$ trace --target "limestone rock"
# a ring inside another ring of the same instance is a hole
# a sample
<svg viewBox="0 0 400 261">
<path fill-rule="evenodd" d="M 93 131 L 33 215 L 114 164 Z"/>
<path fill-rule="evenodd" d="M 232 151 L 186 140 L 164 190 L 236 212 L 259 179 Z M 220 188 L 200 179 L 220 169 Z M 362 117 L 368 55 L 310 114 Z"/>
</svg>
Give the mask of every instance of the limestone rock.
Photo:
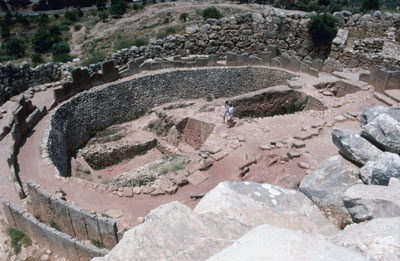
<svg viewBox="0 0 400 261">
<path fill-rule="evenodd" d="M 221 182 L 212 190 L 205 195 L 205 196 L 194 209 L 196 213 L 207 213 L 209 212 L 218 213 L 230 220 L 235 220 L 253 227 L 263 224 L 269 224 L 301 231 L 325 234 L 329 234 L 337 230 L 323 215 L 316 205 L 315 205 L 302 193 L 294 190 L 290 190 L 268 184 L 261 184 L 250 182 Z"/>
<path fill-rule="evenodd" d="M 316 170 L 305 176 L 300 185 L 299 189 L 323 210 L 327 213 L 333 223 L 340 227 L 351 222 L 351 220 L 347 210 L 344 206 L 342 200 L 342 195 L 350 186 L 361 183 L 360 179 L 358 177 L 359 170 L 353 165 L 346 161 L 338 155 L 336 155 L 327 159 L 319 164 Z"/>
<path fill-rule="evenodd" d="M 360 170 L 360 176 L 364 183 L 368 184 L 383 185 L 388 185 L 389 181 L 391 177 L 400 178 L 400 156 L 396 154 L 388 152 L 383 152 L 381 156 L 376 159 L 378 160 L 367 162 Z"/>
<path fill-rule="evenodd" d="M 343 199 L 344 205 L 347 209 L 355 222 L 361 222 L 375 218 L 400 216 L 400 199 L 399 188 L 396 186 L 389 186 L 367 185 L 360 184 L 350 187 L 343 195 Z"/>
<path fill-rule="evenodd" d="M 390 116 L 386 114 L 381 114 L 367 124 L 362 127 L 362 131 L 361 135 L 372 142 L 378 147 L 382 148 L 383 150 L 395 153 L 400 153 L 400 123 Z"/>
<path fill-rule="evenodd" d="M 334 128 L 332 131 L 332 136 L 333 142 L 338 148 L 341 154 L 349 160 L 359 165 L 364 165 L 367 161 L 374 160 L 379 156 L 382 152 L 363 138 L 360 135 L 349 130 Z"/>
<path fill-rule="evenodd" d="M 213 261 L 256 260 L 335 260 L 367 260 L 361 254 L 351 249 L 336 245 L 328 241 L 324 236 L 311 234 L 278 227 L 270 225 L 262 225 L 252 230 L 239 239 L 232 245 L 208 260 Z"/>
<path fill-rule="evenodd" d="M 355 250 L 360 251 L 370 260 L 400 260 L 400 220 L 399 216 L 394 218 L 377 218 L 365 223 L 348 225 L 343 231 L 340 231 L 335 235 L 329 239 L 333 243 L 341 245 L 348 248 L 352 248 Z"/>
<path fill-rule="evenodd" d="M 248 227 L 234 220 L 228 220 L 218 215 L 212 213 L 206 214 L 196 214 L 193 210 L 178 202 L 173 202 L 161 206 L 151 211 L 147 216 L 144 223 L 137 226 L 125 233 L 124 236 L 117 246 L 112 249 L 106 256 L 93 259 L 99 261 L 151 260 L 203 260 L 217 253 L 224 248 L 232 244 L 232 241 L 238 238 L 248 231 Z"/>
<path fill-rule="evenodd" d="M 370 122 L 377 117 L 382 114 L 386 114 L 390 116 L 396 120 L 396 121 L 400 122 L 400 107 L 389 107 L 391 108 L 384 106 L 375 106 L 377 107 L 369 108 L 365 109 L 361 115 L 361 127 L 362 127 Z"/>
</svg>

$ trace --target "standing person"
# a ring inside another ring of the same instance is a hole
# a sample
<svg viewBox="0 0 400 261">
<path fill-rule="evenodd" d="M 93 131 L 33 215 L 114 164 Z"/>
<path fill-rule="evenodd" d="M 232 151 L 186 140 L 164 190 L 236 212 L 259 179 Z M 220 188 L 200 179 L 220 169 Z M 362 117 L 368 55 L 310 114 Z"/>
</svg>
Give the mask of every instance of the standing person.
<svg viewBox="0 0 400 261">
<path fill-rule="evenodd" d="M 224 106 L 223 122 L 225 123 L 225 118 L 227 118 L 229 111 L 229 102 L 230 101 L 226 100 Z"/>
<path fill-rule="evenodd" d="M 229 105 L 229 107 L 227 119 L 228 127 L 230 128 L 234 126 L 233 116 L 234 112 L 234 107 L 231 105 Z"/>
</svg>

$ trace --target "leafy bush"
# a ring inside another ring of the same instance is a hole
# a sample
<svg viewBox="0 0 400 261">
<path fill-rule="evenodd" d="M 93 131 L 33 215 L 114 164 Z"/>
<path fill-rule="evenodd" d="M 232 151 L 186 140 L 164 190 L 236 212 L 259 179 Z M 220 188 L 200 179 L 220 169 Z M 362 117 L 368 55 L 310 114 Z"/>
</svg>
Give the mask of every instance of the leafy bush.
<svg viewBox="0 0 400 261">
<path fill-rule="evenodd" d="M 223 17 L 219 10 L 214 7 L 210 7 L 205 9 L 202 11 L 202 16 L 205 20 L 209 18 L 219 19 Z"/>
<path fill-rule="evenodd" d="M 102 11 L 98 13 L 98 16 L 103 20 L 101 21 L 105 21 L 108 17 L 108 12 L 106 11 Z"/>
<path fill-rule="evenodd" d="M 61 54 L 57 54 L 53 55 L 53 62 L 59 62 L 63 63 L 71 61 L 76 57 L 70 55 L 69 53 L 63 53 Z"/>
<path fill-rule="evenodd" d="M 73 24 L 74 22 L 70 20 L 69 21 L 68 19 L 63 21 L 62 20 L 61 25 L 65 25 L 69 26 Z"/>
<path fill-rule="evenodd" d="M 162 39 L 168 36 L 168 35 L 176 33 L 176 28 L 174 27 L 168 27 L 166 28 L 162 31 L 157 34 L 157 39 Z"/>
<path fill-rule="evenodd" d="M 64 18 L 67 20 L 71 20 L 69 21 L 76 22 L 78 20 L 78 16 L 76 12 L 68 11 L 64 14 Z"/>
<path fill-rule="evenodd" d="M 82 27 L 82 25 L 80 24 L 76 24 L 75 26 L 74 24 L 74 29 L 75 31 L 79 31 Z"/>
<path fill-rule="evenodd" d="M 70 47 L 68 43 L 66 42 L 61 42 L 57 43 L 54 43 L 52 46 L 51 50 L 53 55 L 69 53 L 70 51 Z"/>
<path fill-rule="evenodd" d="M 44 62 L 44 61 L 41 55 L 37 53 L 34 53 L 34 55 L 33 53 L 31 57 L 32 61 L 32 62 L 34 65 L 35 66 Z"/>
<path fill-rule="evenodd" d="M 39 25 L 47 25 L 50 21 L 50 20 L 47 14 L 41 14 L 40 16 L 39 14 L 39 19 L 38 21 Z"/>
<path fill-rule="evenodd" d="M 14 254 L 18 254 L 21 250 L 21 244 L 25 246 L 29 246 L 31 245 L 31 241 L 30 238 L 21 231 L 17 229 L 10 227 L 9 226 L 6 230 L 7 235 L 10 237 L 11 241 L 11 247 L 13 248 L 14 252 Z"/>
<path fill-rule="evenodd" d="M 335 20 L 332 16 L 325 14 L 321 15 L 315 15 L 311 17 L 311 19 L 308 24 L 308 29 L 312 39 L 314 46 L 318 47 L 329 46 L 330 46 L 333 40 L 337 33 L 336 21 Z"/>
<path fill-rule="evenodd" d="M 32 42 L 34 50 L 39 53 L 44 53 L 50 50 L 53 44 L 53 39 L 50 33 L 46 30 L 42 28 L 38 30 L 34 35 Z"/>
<path fill-rule="evenodd" d="M 189 15 L 187 14 L 189 13 L 181 13 L 179 17 L 179 19 L 183 21 L 184 22 L 186 22 Z"/>
<path fill-rule="evenodd" d="M 23 57 L 25 54 L 25 47 L 22 41 L 21 41 L 17 39 L 10 39 L 2 45 L 2 47 L 5 51 L 7 55 L 16 57 L 17 58 Z"/>
<path fill-rule="evenodd" d="M 137 38 L 139 39 L 135 39 L 133 42 L 133 45 L 138 46 L 136 47 L 144 46 L 148 44 L 148 40 L 144 38 Z"/>
<path fill-rule="evenodd" d="M 10 26 L 8 26 L 4 20 L 5 19 L 1 19 L 0 22 L 0 33 L 2 38 L 4 39 L 8 39 L 10 36 Z"/>
<path fill-rule="evenodd" d="M 16 15 L 16 22 L 20 24 L 25 27 L 29 27 L 30 23 L 30 20 L 28 19 L 24 16 L 19 14 L 20 15 Z"/>
<path fill-rule="evenodd" d="M 104 245 L 100 242 L 96 240 L 92 239 L 91 242 L 92 244 L 98 248 L 104 248 Z"/>
<path fill-rule="evenodd" d="M 362 3 L 362 10 L 366 11 L 375 10 L 379 9 L 380 5 L 380 1 L 378 0 L 363 0 Z"/>
<path fill-rule="evenodd" d="M 123 15 L 126 11 L 126 3 L 122 0 L 111 0 L 111 3 L 109 11 L 111 15 Z"/>
</svg>

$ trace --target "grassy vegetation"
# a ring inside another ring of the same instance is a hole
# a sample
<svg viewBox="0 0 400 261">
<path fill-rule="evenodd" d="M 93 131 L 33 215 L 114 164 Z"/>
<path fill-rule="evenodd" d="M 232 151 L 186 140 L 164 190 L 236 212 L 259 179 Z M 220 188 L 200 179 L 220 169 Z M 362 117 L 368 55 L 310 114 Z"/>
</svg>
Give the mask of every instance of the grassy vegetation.
<svg viewBox="0 0 400 261">
<path fill-rule="evenodd" d="M 92 239 L 91 242 L 92 244 L 98 248 L 104 248 L 104 245 L 100 242 L 96 240 Z"/>
<path fill-rule="evenodd" d="M 61 230 L 60 226 L 55 222 L 56 221 L 50 220 L 50 226 L 55 229 L 59 231 L 61 231 Z"/>
<path fill-rule="evenodd" d="M 14 254 L 18 254 L 21 250 L 21 245 L 25 246 L 26 247 L 31 245 L 32 243 L 30 238 L 21 231 L 17 229 L 12 227 L 8 227 L 6 230 L 6 234 L 10 237 L 11 241 L 11 246 L 14 252 Z"/>
<path fill-rule="evenodd" d="M 183 158 L 177 159 L 172 158 L 170 163 L 165 164 L 160 170 L 159 172 L 164 175 L 170 172 L 173 172 L 181 170 L 185 168 L 185 161 Z"/>
</svg>

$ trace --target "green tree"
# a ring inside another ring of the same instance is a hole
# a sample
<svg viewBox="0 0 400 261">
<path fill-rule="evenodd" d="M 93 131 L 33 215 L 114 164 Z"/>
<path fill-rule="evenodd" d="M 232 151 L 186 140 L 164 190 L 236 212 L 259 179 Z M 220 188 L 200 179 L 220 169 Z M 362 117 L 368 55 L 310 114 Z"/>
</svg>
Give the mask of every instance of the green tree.
<svg viewBox="0 0 400 261">
<path fill-rule="evenodd" d="M 123 15 L 126 11 L 126 3 L 122 0 L 111 0 L 111 3 L 109 11 L 111 15 Z"/>
<path fill-rule="evenodd" d="M 333 40 L 337 33 L 336 21 L 333 17 L 327 14 L 323 14 L 321 15 L 316 15 L 312 16 L 308 24 L 308 29 L 312 39 L 314 46 L 319 47 L 326 46 L 330 46 Z"/>
<path fill-rule="evenodd" d="M 374 10 L 378 10 L 380 7 L 380 1 L 378 0 L 363 0 L 362 5 L 362 10 L 367 11 Z"/>
<path fill-rule="evenodd" d="M 32 42 L 34 50 L 39 53 L 44 53 L 50 50 L 53 44 L 53 39 L 48 31 L 42 28 L 38 30 L 34 35 Z"/>
<path fill-rule="evenodd" d="M 4 39 L 8 39 L 10 36 L 10 26 L 8 25 L 7 24 L 4 19 L 1 19 L 0 22 L 0 29 L 1 37 Z"/>
<path fill-rule="evenodd" d="M 68 43 L 66 42 L 60 42 L 58 43 L 54 43 L 52 46 L 51 50 L 53 54 L 54 55 L 68 53 L 70 52 L 70 47 Z"/>
<path fill-rule="evenodd" d="M 187 14 L 189 13 L 181 13 L 179 17 L 179 19 L 183 21 L 184 22 L 186 22 L 189 15 Z"/>
<path fill-rule="evenodd" d="M 202 12 L 202 16 L 204 19 L 205 20 L 209 18 L 219 19 L 223 17 L 223 16 L 217 8 L 213 7 L 211 7 L 204 9 Z"/>
<path fill-rule="evenodd" d="M 25 54 L 25 47 L 22 41 L 21 41 L 17 39 L 10 39 L 2 45 L 2 47 L 5 51 L 7 55 L 12 56 L 18 58 L 23 57 Z"/>
</svg>

